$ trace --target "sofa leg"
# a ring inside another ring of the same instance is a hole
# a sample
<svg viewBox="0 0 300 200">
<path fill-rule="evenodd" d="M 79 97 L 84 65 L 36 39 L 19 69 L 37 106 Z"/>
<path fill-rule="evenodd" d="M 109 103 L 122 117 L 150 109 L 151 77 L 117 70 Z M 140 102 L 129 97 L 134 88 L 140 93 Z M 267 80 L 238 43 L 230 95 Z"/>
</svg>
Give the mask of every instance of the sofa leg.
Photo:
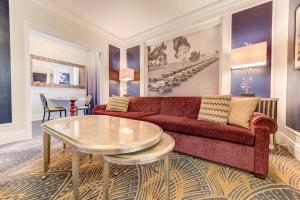
<svg viewBox="0 0 300 200">
<path fill-rule="evenodd" d="M 254 174 L 255 177 L 260 179 L 265 180 L 266 176 L 266 175 L 255 173 Z"/>
</svg>

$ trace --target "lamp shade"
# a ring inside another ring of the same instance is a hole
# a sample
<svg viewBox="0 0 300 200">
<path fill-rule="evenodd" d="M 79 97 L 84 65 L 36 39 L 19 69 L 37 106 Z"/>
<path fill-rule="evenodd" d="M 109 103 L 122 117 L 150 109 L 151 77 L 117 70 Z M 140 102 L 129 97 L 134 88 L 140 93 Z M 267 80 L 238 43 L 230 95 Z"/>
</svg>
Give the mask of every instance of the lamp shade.
<svg viewBox="0 0 300 200">
<path fill-rule="evenodd" d="M 134 70 L 130 68 L 125 68 L 127 69 L 121 69 L 119 75 L 119 80 L 123 81 L 127 81 L 134 80 Z"/>
<path fill-rule="evenodd" d="M 263 43 L 251 44 L 243 47 L 232 49 L 231 56 L 231 68 L 234 69 L 244 68 L 257 67 L 261 66 L 266 65 L 267 61 L 267 42 L 261 42 Z"/>
</svg>

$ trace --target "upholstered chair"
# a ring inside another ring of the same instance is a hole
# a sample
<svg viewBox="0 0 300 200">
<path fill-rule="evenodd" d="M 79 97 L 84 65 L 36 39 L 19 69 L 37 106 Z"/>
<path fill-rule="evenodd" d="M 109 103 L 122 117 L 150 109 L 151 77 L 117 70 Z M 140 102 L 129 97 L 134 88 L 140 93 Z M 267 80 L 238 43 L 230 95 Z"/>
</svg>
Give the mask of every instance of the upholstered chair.
<svg viewBox="0 0 300 200">
<path fill-rule="evenodd" d="M 62 112 L 64 112 L 66 118 L 66 109 L 63 107 L 49 107 L 48 104 L 47 100 L 44 94 L 40 94 L 41 101 L 43 106 L 44 111 L 43 116 L 42 122 L 46 121 L 45 120 L 46 113 L 48 113 L 48 120 L 50 120 L 50 116 L 52 112 L 60 112 L 60 117 L 62 117 Z"/>
<path fill-rule="evenodd" d="M 76 113 L 78 117 L 78 112 L 79 110 L 83 110 L 84 111 L 84 115 L 92 114 L 91 113 L 91 104 L 92 96 L 90 95 L 89 94 L 86 98 L 84 106 L 78 107 L 76 107 Z"/>
</svg>

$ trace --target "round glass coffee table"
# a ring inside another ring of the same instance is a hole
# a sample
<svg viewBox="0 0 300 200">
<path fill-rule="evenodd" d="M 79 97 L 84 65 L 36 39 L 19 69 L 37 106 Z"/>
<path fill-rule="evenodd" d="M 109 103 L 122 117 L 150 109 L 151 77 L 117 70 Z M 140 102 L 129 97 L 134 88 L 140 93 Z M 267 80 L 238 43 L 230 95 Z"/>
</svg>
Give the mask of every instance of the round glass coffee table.
<svg viewBox="0 0 300 200">
<path fill-rule="evenodd" d="M 44 132 L 43 140 L 44 146 L 44 172 L 47 173 L 50 161 L 50 140 L 52 136 L 64 143 L 72 147 L 72 173 L 74 198 L 79 199 L 79 152 L 94 154 L 113 155 L 131 153 L 146 149 L 158 143 L 162 139 L 163 131 L 159 126 L 146 122 L 109 116 L 99 115 L 89 115 L 91 116 L 72 117 L 56 119 L 56 120 L 49 121 L 41 125 Z"/>
</svg>

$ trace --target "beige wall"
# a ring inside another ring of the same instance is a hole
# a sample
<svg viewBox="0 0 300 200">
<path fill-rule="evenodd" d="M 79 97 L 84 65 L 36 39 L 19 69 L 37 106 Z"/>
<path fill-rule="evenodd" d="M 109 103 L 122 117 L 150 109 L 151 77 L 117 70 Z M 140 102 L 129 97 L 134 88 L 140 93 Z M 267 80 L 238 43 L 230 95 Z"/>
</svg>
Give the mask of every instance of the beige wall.
<svg viewBox="0 0 300 200">
<path fill-rule="evenodd" d="M 87 67 L 89 63 L 88 62 L 88 48 L 80 46 L 76 44 L 67 42 L 63 40 L 35 31 L 30 31 L 29 53 L 32 54 L 55 59 L 69 62 L 83 65 Z M 69 116 L 69 108 L 70 106 L 68 101 L 53 101 L 48 98 L 54 97 L 58 97 L 63 96 L 84 98 L 86 95 L 86 89 L 66 88 L 53 88 L 45 87 L 31 86 L 31 121 L 40 121 L 43 117 L 43 107 L 40 98 L 40 93 L 43 93 L 48 99 L 49 106 L 62 106 L 66 108 Z M 59 117 L 59 113 L 51 113 L 51 118 L 55 118 Z M 52 71 L 54 66 L 47 64 L 47 65 Z M 75 102 L 80 105 L 85 103 L 82 101 Z M 39 70 L 38 68 L 35 70 Z M 82 112 L 79 113 L 82 114 Z"/>
<path fill-rule="evenodd" d="M 108 73 L 106 69 L 108 69 L 108 44 L 110 43 L 119 46 L 114 41 L 110 41 L 104 38 L 103 35 L 90 27 L 75 23 L 75 22 L 65 18 L 52 11 L 40 6 L 32 0 L 10 0 L 10 25 L 11 47 L 12 88 L 12 102 L 13 122 L 9 124 L 0 125 L 0 144 L 6 143 L 29 138 L 31 137 L 30 122 L 30 107 L 29 66 L 28 40 L 29 36 L 29 28 L 33 28 L 40 31 L 45 32 L 64 39 L 92 48 L 102 51 L 103 55 L 102 64 L 103 68 L 102 77 L 102 87 L 104 88 L 101 92 L 103 101 L 106 97 L 108 80 L 107 82 Z"/>
</svg>

